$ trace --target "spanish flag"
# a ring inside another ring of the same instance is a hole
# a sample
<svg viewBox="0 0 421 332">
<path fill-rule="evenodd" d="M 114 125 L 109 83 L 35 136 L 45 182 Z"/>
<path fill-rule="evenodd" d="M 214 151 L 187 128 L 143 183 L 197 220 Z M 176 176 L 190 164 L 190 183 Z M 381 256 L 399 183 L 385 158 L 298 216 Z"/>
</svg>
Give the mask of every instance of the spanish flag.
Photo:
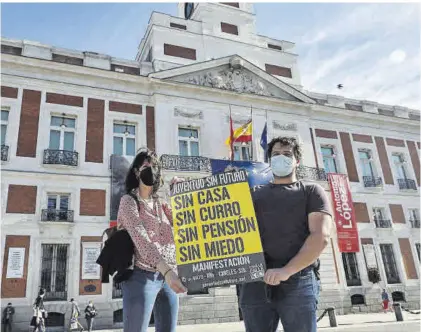
<svg viewBox="0 0 421 332">
<path fill-rule="evenodd" d="M 234 143 L 241 142 L 239 143 L 247 142 L 251 142 L 252 140 L 252 120 L 249 120 L 248 122 L 240 127 L 233 131 L 231 131 L 231 136 L 226 140 L 225 144 L 230 146 Z"/>
</svg>

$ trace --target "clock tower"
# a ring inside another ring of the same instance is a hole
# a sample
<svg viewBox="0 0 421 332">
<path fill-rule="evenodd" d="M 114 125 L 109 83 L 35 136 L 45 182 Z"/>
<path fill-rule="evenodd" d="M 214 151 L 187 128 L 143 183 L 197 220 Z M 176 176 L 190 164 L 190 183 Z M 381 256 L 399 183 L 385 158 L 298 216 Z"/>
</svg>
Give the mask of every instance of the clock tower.
<svg viewBox="0 0 421 332">
<path fill-rule="evenodd" d="M 256 31 L 256 18 L 252 3 L 214 3 L 178 3 L 178 17 L 153 12 L 145 36 L 141 42 L 136 60 L 142 62 L 151 62 L 153 71 L 161 71 L 236 55 L 240 56 L 257 67 L 298 88 L 300 87 L 300 79 L 297 66 L 297 56 L 294 51 L 294 43 L 258 35 Z"/>
<path fill-rule="evenodd" d="M 202 22 L 203 28 L 203 32 L 207 34 L 212 34 L 219 31 L 221 22 L 241 28 L 238 34 L 238 36 L 246 42 L 250 36 L 256 34 L 255 16 L 253 10 L 253 3 L 221 2 L 199 3 L 187 3 L 178 3 L 178 16 L 187 20 L 192 20 Z"/>
</svg>

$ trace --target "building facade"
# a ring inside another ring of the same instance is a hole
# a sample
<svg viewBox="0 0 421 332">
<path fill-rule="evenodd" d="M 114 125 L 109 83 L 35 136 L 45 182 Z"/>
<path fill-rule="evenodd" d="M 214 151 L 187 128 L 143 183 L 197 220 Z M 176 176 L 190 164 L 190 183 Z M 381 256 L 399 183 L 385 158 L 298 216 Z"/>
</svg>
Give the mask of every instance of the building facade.
<svg viewBox="0 0 421 332">
<path fill-rule="evenodd" d="M 1 207 L 2 307 L 11 301 L 16 309 L 15 323 L 18 330 L 27 329 L 32 313 L 32 306 L 40 286 L 47 288 L 46 308 L 50 313 L 48 325 L 59 329 L 66 325 L 70 312 L 69 298 L 74 298 L 83 306 L 92 299 L 100 312 L 96 327 L 120 327 L 122 319 L 121 291 L 118 285 L 100 283 L 87 255 L 99 247 L 110 220 L 111 175 L 110 170 L 111 155 L 123 155 L 130 161 L 139 147 L 147 146 L 161 155 L 165 176 L 202 177 L 210 174 L 210 158 L 223 159 L 230 155 L 225 141 L 229 134 L 229 114 L 236 127 L 253 118 L 253 144 L 235 146 L 235 158 L 263 161 L 263 151 L 258 143 L 266 122 L 269 138 L 282 135 L 297 137 L 305 149 L 299 178 L 321 184 L 330 195 L 326 173 L 348 174 L 359 232 L 360 253 L 339 253 L 336 233 L 321 257 L 321 274 L 322 286 L 320 310 L 332 305 L 342 314 L 358 311 L 380 311 L 380 288 L 386 288 L 396 301 L 404 301 L 407 308 L 419 309 L 420 241 L 419 190 L 420 184 L 419 110 L 304 91 L 301 85 L 293 43 L 257 35 L 252 4 L 240 3 L 179 4 L 179 17 L 153 12 L 135 61 L 118 59 L 102 54 L 63 49 L 34 42 L 2 39 L 1 108 L 2 113 L 1 152 Z M 180 324 L 234 321 L 239 319 L 236 287 L 224 287 L 181 297 Z M 374 270 L 378 271 L 380 283 L 372 284 Z M 168 187 L 163 187 L 162 195 L 168 195 Z"/>
</svg>

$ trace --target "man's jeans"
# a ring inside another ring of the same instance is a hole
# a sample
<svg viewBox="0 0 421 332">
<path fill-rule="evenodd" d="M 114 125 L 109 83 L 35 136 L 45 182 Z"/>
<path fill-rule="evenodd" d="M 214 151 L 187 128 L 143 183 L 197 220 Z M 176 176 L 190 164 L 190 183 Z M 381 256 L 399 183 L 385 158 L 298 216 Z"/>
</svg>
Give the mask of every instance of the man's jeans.
<svg viewBox="0 0 421 332">
<path fill-rule="evenodd" d="M 146 332 L 148 327 L 152 312 L 153 310 L 155 327 L 157 332 L 175 332 L 177 321 L 179 303 L 177 294 L 173 291 L 163 279 L 162 275 L 158 272 L 155 273 L 135 268 L 133 273 L 129 279 L 122 284 L 123 294 L 123 310 L 124 332 Z"/>
<path fill-rule="evenodd" d="M 262 282 L 249 283 L 242 285 L 240 293 L 240 305 L 246 329 L 246 332 L 272 332 L 276 331 L 280 319 L 285 332 L 317 332 L 316 309 L 317 282 L 312 268 L 307 268 L 302 271 L 290 277 L 287 281 L 283 282 L 278 286 L 269 286 Z"/>
</svg>

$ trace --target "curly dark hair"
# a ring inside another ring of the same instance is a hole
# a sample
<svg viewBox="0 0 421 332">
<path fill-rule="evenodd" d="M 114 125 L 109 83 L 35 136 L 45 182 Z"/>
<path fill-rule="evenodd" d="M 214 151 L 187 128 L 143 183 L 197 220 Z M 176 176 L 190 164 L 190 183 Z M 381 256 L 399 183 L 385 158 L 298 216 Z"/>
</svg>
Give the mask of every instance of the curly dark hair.
<svg viewBox="0 0 421 332">
<path fill-rule="evenodd" d="M 288 146 L 292 147 L 294 155 L 297 161 L 300 161 L 302 157 L 302 147 L 296 138 L 290 137 L 279 136 L 274 138 L 269 142 L 268 147 L 268 155 L 269 159 L 271 157 L 273 148 L 276 143 L 280 143 L 283 146 Z"/>
</svg>

